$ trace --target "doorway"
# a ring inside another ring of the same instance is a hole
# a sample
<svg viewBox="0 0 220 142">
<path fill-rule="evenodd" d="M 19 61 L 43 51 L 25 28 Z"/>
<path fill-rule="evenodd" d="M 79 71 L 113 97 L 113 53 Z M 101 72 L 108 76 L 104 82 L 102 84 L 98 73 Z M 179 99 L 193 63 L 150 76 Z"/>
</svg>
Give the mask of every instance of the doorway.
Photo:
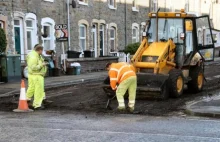
<svg viewBox="0 0 220 142">
<path fill-rule="evenodd" d="M 95 57 L 97 57 L 98 56 L 97 51 L 97 25 L 95 24 L 93 24 L 93 30 L 92 28 L 93 38 L 93 46 Z"/>
<path fill-rule="evenodd" d="M 104 51 L 105 53 L 104 48 L 104 25 L 100 25 L 100 29 L 99 33 L 100 39 L 100 56 L 104 56 Z"/>
</svg>

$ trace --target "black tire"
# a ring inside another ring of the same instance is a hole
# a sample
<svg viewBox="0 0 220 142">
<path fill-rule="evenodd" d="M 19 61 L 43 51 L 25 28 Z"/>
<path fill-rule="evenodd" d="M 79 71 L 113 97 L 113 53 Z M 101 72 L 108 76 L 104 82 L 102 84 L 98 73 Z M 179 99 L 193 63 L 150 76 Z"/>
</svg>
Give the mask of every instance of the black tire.
<svg viewBox="0 0 220 142">
<path fill-rule="evenodd" d="M 175 69 L 174 69 L 170 71 L 169 74 L 168 84 L 169 86 L 169 92 L 171 97 L 175 97 L 175 98 L 179 97 L 183 94 L 184 86 L 184 78 L 181 70 Z M 182 80 L 182 84 L 178 89 L 177 85 L 178 79 L 181 79 Z"/>
<path fill-rule="evenodd" d="M 202 67 L 198 66 L 194 66 L 196 67 L 192 67 L 189 72 L 189 77 L 190 75 L 191 79 L 188 83 L 188 88 L 190 92 L 195 93 L 201 92 L 203 90 L 204 82 L 204 75 Z M 199 75 L 201 77 L 200 75 L 202 75 L 202 80 L 202 84 L 199 84 L 198 77 L 199 79 Z"/>
</svg>

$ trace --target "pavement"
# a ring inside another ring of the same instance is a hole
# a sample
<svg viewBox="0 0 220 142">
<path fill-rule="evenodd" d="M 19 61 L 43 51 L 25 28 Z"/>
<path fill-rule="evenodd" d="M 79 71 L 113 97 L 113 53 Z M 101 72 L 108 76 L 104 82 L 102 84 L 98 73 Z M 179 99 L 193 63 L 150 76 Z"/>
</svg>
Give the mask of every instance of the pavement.
<svg viewBox="0 0 220 142">
<path fill-rule="evenodd" d="M 106 78 L 107 74 L 107 72 L 105 71 L 101 72 L 97 72 L 89 73 L 78 75 L 70 75 L 55 77 L 46 77 L 45 80 L 45 90 L 48 91 L 54 89 L 71 86 L 78 84 L 93 82 L 102 81 Z M 20 82 L 15 82 L 11 83 L 4 83 L 0 84 L 0 97 L 6 97 L 19 93 L 20 89 Z M 26 87 L 27 89 L 28 84 L 26 79 L 25 81 Z"/>
<path fill-rule="evenodd" d="M 220 90 L 216 90 L 218 91 L 214 91 L 214 93 L 210 92 L 206 92 L 208 96 L 199 100 L 198 101 L 187 104 L 185 112 L 190 115 L 196 116 L 211 117 L 220 118 Z M 219 85 L 220 81 L 219 69 L 220 68 L 216 69 L 215 68 L 220 66 L 220 59 L 219 57 L 215 59 L 215 61 L 206 63 L 206 70 L 208 70 L 207 76 L 206 78 L 210 86 L 214 86 Z M 218 82 L 213 82 L 214 80 Z M 212 90 L 214 89 L 210 89 L 208 90 Z M 215 72 L 217 73 L 212 73 Z"/>
<path fill-rule="evenodd" d="M 197 116 L 211 117 L 220 118 L 220 90 L 218 90 L 215 95 L 211 96 L 213 94 L 209 94 L 210 96 L 205 97 L 200 100 L 187 105 L 186 109 L 186 113 L 190 115 Z"/>
</svg>

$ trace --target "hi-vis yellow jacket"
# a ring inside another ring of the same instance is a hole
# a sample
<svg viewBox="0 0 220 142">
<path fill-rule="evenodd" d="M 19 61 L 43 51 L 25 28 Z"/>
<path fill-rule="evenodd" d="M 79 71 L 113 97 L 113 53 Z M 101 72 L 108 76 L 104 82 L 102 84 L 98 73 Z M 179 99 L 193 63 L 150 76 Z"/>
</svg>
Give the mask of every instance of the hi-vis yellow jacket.
<svg viewBox="0 0 220 142">
<path fill-rule="evenodd" d="M 117 84 L 119 84 L 123 81 L 129 78 L 129 77 L 136 76 L 135 69 L 133 66 L 123 62 L 119 63 L 115 63 L 111 64 L 109 72 L 110 82 L 111 87 L 114 91 L 115 90 L 117 89 Z"/>
</svg>

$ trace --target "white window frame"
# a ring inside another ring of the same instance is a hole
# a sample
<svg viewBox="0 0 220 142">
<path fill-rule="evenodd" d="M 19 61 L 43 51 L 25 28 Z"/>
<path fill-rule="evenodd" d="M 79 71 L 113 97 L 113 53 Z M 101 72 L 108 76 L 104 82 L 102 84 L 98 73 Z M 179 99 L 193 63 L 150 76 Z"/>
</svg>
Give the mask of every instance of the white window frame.
<svg viewBox="0 0 220 142">
<path fill-rule="evenodd" d="M 158 0 L 151 0 L 151 4 L 152 2 L 151 7 L 152 11 L 151 9 L 152 12 L 156 12 L 158 8 Z"/>
<path fill-rule="evenodd" d="M 135 25 L 132 26 L 132 43 L 134 43 L 140 42 L 139 31 L 139 26 Z M 133 35 L 133 30 L 136 30 L 136 36 Z M 136 41 L 134 42 L 133 41 L 134 39 Z"/>
<path fill-rule="evenodd" d="M 43 1 L 50 2 L 54 2 L 56 0 L 45 0 Z"/>
<path fill-rule="evenodd" d="M 103 48 L 103 52 L 102 50 L 103 54 L 104 57 L 105 53 L 105 26 L 106 25 L 102 24 L 101 23 L 99 31 L 102 32 L 103 32 L 103 40 L 102 38 L 103 42 L 103 46 L 102 44 Z M 100 48 L 100 50 L 101 50 L 101 49 Z"/>
<path fill-rule="evenodd" d="M 112 6 L 110 1 L 112 1 L 110 0 L 108 0 L 108 7 L 111 9 L 117 9 L 117 5 L 116 0 L 112 0 L 113 1 L 113 5 Z"/>
<path fill-rule="evenodd" d="M 3 30 L 4 28 L 4 22 L 2 21 L 0 21 L 1 26 L 0 26 Z"/>
<path fill-rule="evenodd" d="M 80 24 L 79 28 L 79 45 L 81 49 L 82 54 L 83 52 L 83 51 L 87 49 L 87 26 L 84 24 Z M 81 40 L 85 40 L 85 48 L 84 48 L 80 46 Z M 81 35 L 81 31 L 80 28 L 83 27 L 84 29 L 84 35 L 86 36 L 82 37 L 80 35 Z"/>
<path fill-rule="evenodd" d="M 110 35 L 109 36 L 110 48 L 110 52 L 116 52 L 116 28 L 114 27 L 110 27 L 109 30 Z M 112 51 L 111 42 L 113 39 L 114 41 L 114 51 Z M 111 34 L 111 30 L 114 30 L 114 36 L 112 39 Z"/>
<path fill-rule="evenodd" d="M 139 12 L 138 1 L 139 0 L 133 0 L 132 5 L 132 11 L 135 12 Z"/>
<path fill-rule="evenodd" d="M 80 5 L 84 5 L 88 6 L 88 0 L 83 0 L 83 2 L 79 0 L 78 1 L 78 2 Z"/>
<path fill-rule="evenodd" d="M 55 50 L 56 45 L 55 44 L 55 28 L 54 30 L 55 25 L 55 21 L 52 19 L 48 17 L 44 18 L 41 20 L 41 24 L 42 28 L 41 31 L 43 34 L 43 27 L 46 26 L 50 26 L 50 33 L 51 37 L 49 37 L 45 38 L 41 36 L 42 38 L 43 45 L 42 43 L 43 47 L 44 45 L 44 40 L 50 40 L 50 46 L 51 46 L 49 50 Z"/>
<path fill-rule="evenodd" d="M 26 25 L 26 21 L 30 20 L 31 22 L 32 20 L 32 27 L 27 27 L 27 24 L 26 27 L 26 34 L 29 30 L 31 33 L 32 40 L 31 38 L 32 47 L 33 49 L 34 45 L 38 43 L 37 28 L 37 19 L 36 15 L 32 13 L 28 13 L 27 15 L 26 13 L 25 19 L 25 23 Z M 27 45 L 27 51 L 29 52 L 32 51 L 28 49 L 28 44 Z M 27 44 L 28 42 L 26 39 Z M 26 35 L 27 37 L 27 34 Z"/>
</svg>

